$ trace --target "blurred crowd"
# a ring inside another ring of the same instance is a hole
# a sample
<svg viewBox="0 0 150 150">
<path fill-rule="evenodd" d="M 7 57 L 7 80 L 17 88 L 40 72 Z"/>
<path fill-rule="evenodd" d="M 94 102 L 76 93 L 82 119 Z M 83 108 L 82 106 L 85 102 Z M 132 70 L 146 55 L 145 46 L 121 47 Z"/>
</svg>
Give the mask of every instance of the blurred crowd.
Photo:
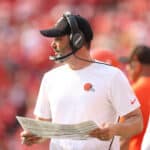
<svg viewBox="0 0 150 150">
<path fill-rule="evenodd" d="M 94 30 L 94 40 L 91 49 L 94 51 L 109 50 L 118 58 L 123 55 L 127 55 L 136 44 L 145 44 L 150 46 L 150 1 L 148 0 L 43 0 L 0 0 L 0 78 L 0 140 L 0 150 L 11 150 L 13 145 L 13 150 L 27 150 L 28 148 L 21 145 L 18 136 L 20 129 L 15 119 L 16 115 L 27 116 L 31 117 L 37 94 L 43 73 L 56 65 L 52 61 L 48 60 L 48 56 L 52 53 L 52 49 L 50 47 L 50 39 L 46 40 L 39 33 L 40 29 L 48 28 L 50 26 L 67 10 L 80 14 L 89 20 Z"/>
</svg>

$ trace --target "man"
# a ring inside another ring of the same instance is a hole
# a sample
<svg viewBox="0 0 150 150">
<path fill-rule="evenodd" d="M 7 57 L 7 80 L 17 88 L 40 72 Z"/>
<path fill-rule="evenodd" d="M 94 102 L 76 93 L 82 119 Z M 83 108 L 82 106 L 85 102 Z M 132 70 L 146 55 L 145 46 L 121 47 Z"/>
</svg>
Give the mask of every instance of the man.
<svg viewBox="0 0 150 150">
<path fill-rule="evenodd" d="M 55 37 L 51 45 L 55 52 L 56 56 L 51 56 L 50 59 L 64 64 L 46 73 L 43 78 L 37 100 L 37 103 L 34 112 L 38 119 L 47 120 L 51 120 L 52 122 L 64 124 L 74 124 L 89 120 L 93 120 L 98 124 L 99 128 L 88 134 L 92 137 L 86 140 L 56 139 L 51 139 L 50 148 L 52 150 L 103 150 L 107 150 L 111 148 L 111 150 L 119 150 L 119 136 L 130 137 L 138 133 L 142 130 L 142 116 L 139 107 L 140 107 L 139 103 L 130 86 L 128 81 L 122 72 L 118 69 L 100 62 L 95 62 L 91 58 L 89 49 L 93 38 L 93 32 L 87 20 L 78 15 L 69 14 L 65 13 L 58 21 L 54 27 L 50 29 L 41 31 L 41 34 L 48 37 Z M 41 138 L 25 131 L 20 134 L 25 144 L 30 145 L 41 142 Z M 122 123 L 116 122 L 120 116 L 124 116 L 126 122 Z"/>
<path fill-rule="evenodd" d="M 143 117 L 144 128 L 142 132 L 139 134 L 133 137 L 129 140 L 130 139 L 125 139 L 121 140 L 122 142 L 121 149 L 124 150 L 141 150 L 141 145 L 143 138 L 147 125 L 149 117 L 150 107 L 150 96 L 149 92 L 150 86 L 150 48 L 146 46 L 142 45 L 138 45 L 140 46 L 135 47 L 131 53 L 130 57 L 126 59 L 124 59 L 127 64 L 127 69 L 128 75 L 133 84 L 132 85 L 134 91 L 139 100 L 141 105 L 141 109 Z"/>
</svg>

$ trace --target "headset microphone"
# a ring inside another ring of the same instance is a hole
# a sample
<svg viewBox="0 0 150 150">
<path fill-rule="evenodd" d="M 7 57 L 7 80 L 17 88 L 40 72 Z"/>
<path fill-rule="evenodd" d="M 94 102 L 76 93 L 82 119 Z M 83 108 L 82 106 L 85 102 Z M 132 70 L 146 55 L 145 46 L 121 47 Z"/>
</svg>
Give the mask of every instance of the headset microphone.
<svg viewBox="0 0 150 150">
<path fill-rule="evenodd" d="M 77 51 L 73 51 L 67 54 L 62 56 L 63 55 L 59 54 L 55 56 L 49 56 L 49 59 L 53 61 L 57 61 L 62 60 L 70 56 L 76 52 Z"/>
</svg>

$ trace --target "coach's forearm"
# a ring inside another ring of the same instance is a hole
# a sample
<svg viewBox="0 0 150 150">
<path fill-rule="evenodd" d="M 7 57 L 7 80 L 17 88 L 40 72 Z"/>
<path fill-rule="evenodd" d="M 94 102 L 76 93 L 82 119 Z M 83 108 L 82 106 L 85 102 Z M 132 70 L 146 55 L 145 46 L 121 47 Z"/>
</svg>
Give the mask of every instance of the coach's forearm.
<svg viewBox="0 0 150 150">
<path fill-rule="evenodd" d="M 132 112 L 125 116 L 124 117 L 124 122 L 119 123 L 114 126 L 115 134 L 119 136 L 121 136 L 127 138 L 135 135 L 142 131 L 143 127 L 143 121 L 141 111 L 138 109 L 136 109 L 136 110 Z"/>
</svg>

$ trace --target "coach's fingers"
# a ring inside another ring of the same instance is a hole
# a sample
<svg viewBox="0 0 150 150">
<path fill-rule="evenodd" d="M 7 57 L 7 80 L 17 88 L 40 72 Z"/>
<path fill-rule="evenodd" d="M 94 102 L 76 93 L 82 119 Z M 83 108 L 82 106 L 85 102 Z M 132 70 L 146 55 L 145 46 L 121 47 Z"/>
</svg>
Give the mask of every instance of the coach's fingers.
<svg viewBox="0 0 150 150">
<path fill-rule="evenodd" d="M 30 145 L 38 143 L 41 139 L 42 138 L 35 136 L 31 136 L 33 137 L 23 137 L 21 138 L 22 144 Z"/>
<path fill-rule="evenodd" d="M 28 137 L 35 136 L 33 134 L 28 131 L 25 131 L 21 132 L 20 136 L 23 137 Z"/>
<path fill-rule="evenodd" d="M 22 144 L 31 145 L 37 143 L 38 143 L 39 140 L 41 140 L 41 137 L 39 137 L 27 131 L 24 131 L 20 134 L 21 138 L 21 142 Z"/>
</svg>

